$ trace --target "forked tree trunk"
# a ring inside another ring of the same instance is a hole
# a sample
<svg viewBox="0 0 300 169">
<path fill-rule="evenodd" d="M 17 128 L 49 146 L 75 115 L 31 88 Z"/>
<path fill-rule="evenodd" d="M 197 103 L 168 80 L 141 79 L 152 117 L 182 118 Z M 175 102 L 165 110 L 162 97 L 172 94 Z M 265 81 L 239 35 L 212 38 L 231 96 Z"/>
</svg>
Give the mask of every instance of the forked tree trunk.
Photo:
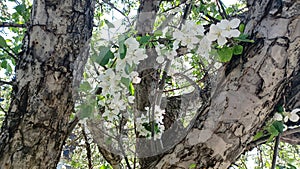
<svg viewBox="0 0 300 169">
<path fill-rule="evenodd" d="M 287 107 L 292 108 L 300 107 L 299 94 L 288 89 L 291 86 L 299 89 L 300 42 L 300 23 L 299 8 L 300 2 L 296 0 L 285 1 L 281 4 L 274 0 L 248 0 L 249 12 L 246 28 L 246 33 L 250 34 L 257 42 L 248 46 L 244 54 L 239 58 L 235 58 L 221 70 L 215 83 L 212 87 L 209 105 L 198 114 L 198 119 L 186 137 L 170 151 L 158 159 L 154 158 L 149 163 L 145 162 L 143 168 L 188 168 L 192 164 L 196 164 L 196 168 L 227 168 L 241 153 L 274 108 L 284 97 L 288 97 Z M 1 130 L 0 143 L 0 168 L 55 168 L 60 156 L 61 149 L 69 131 L 69 116 L 73 109 L 76 89 L 79 83 L 84 65 L 88 56 L 88 47 L 92 28 L 93 4 L 91 0 L 80 1 L 76 0 L 70 1 L 50 1 L 34 0 L 31 22 L 24 44 L 24 52 L 20 56 L 16 69 L 17 76 L 13 99 Z M 285 96 L 287 90 L 293 97 Z"/>
<path fill-rule="evenodd" d="M 288 1 L 283 1 L 267 0 L 248 0 L 249 11 L 246 26 L 246 32 L 256 41 L 247 47 L 243 55 L 235 58 L 218 72 L 218 77 L 213 86 L 211 92 L 210 104 L 203 111 L 199 112 L 198 121 L 194 124 L 193 128 L 182 142 L 176 145 L 172 151 L 165 154 L 161 159 L 148 165 L 148 168 L 166 169 L 167 168 L 188 168 L 192 164 L 196 164 L 196 168 L 205 168 L 226 169 L 241 154 L 248 143 L 252 140 L 253 136 L 263 124 L 278 103 L 284 103 L 286 107 L 292 109 L 300 106 L 299 92 L 288 88 L 293 86 L 295 89 L 299 89 L 300 53 L 300 10 L 299 12 L 300 1 L 296 0 Z M 280 100 L 286 97 L 291 99 L 285 103 Z"/>
<path fill-rule="evenodd" d="M 69 133 L 69 129 L 70 115 L 73 111 L 77 88 L 81 79 L 84 66 L 89 55 L 89 44 L 92 32 L 93 22 L 94 2 L 91 0 L 78 0 L 68 1 L 54 0 L 50 1 L 46 0 L 34 0 L 32 9 L 30 25 L 24 40 L 23 51 L 19 56 L 16 68 L 16 82 L 13 91 L 12 101 L 1 130 L 0 143 L 0 168 L 5 169 L 12 168 L 16 169 L 43 168 L 55 168 L 59 160 L 63 144 Z"/>
</svg>

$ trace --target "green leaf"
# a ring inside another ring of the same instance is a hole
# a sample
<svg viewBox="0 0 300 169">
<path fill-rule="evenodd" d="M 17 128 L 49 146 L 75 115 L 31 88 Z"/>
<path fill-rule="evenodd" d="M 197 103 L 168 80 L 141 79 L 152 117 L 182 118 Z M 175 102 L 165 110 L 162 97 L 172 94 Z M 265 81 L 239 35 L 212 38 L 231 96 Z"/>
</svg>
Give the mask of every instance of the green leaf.
<svg viewBox="0 0 300 169">
<path fill-rule="evenodd" d="M 121 35 L 118 37 L 118 41 L 119 47 L 118 51 L 120 55 L 120 58 L 123 59 L 125 58 L 127 52 L 127 48 L 125 44 L 124 43 L 126 39 L 126 36 L 125 35 Z"/>
<path fill-rule="evenodd" d="M 243 46 L 239 45 L 237 45 L 233 47 L 233 53 L 234 55 L 238 55 L 242 54 L 243 50 Z"/>
<path fill-rule="evenodd" d="M 239 27 L 239 31 L 243 33 L 245 29 L 245 24 L 240 24 Z"/>
<path fill-rule="evenodd" d="M 127 48 L 125 44 L 123 43 L 125 42 L 119 44 L 119 50 L 120 58 L 123 59 L 125 58 L 127 52 Z"/>
<path fill-rule="evenodd" d="M 109 21 L 105 19 L 104 21 L 105 23 L 108 27 L 109 28 L 115 28 L 115 26 Z"/>
<path fill-rule="evenodd" d="M 83 91 L 88 91 L 92 89 L 91 85 L 86 81 L 82 82 L 80 85 L 80 89 Z"/>
<path fill-rule="evenodd" d="M 233 49 L 230 47 L 228 47 L 224 46 L 224 47 L 220 49 L 217 51 L 218 55 L 218 61 L 222 62 L 226 62 L 230 61 L 233 55 Z"/>
<path fill-rule="evenodd" d="M 284 126 L 282 122 L 278 121 L 274 121 L 272 125 L 272 127 L 273 125 L 275 129 L 280 133 L 282 133 L 284 128 Z"/>
<path fill-rule="evenodd" d="M 130 83 L 130 79 L 128 78 L 121 77 L 121 83 L 122 83 L 127 87 L 129 87 Z"/>
<path fill-rule="evenodd" d="M 279 132 L 275 127 L 276 126 L 271 125 L 268 129 L 269 133 L 274 136 L 278 136 Z"/>
<path fill-rule="evenodd" d="M 134 95 L 135 91 L 134 87 L 132 83 L 130 83 L 129 86 L 129 91 L 132 96 Z"/>
<path fill-rule="evenodd" d="M 144 44 L 148 43 L 151 38 L 151 36 L 145 35 L 147 36 L 142 36 L 139 41 L 141 43 L 139 44 Z"/>
<path fill-rule="evenodd" d="M 154 33 L 154 36 L 162 36 L 163 34 L 164 33 L 160 30 L 156 30 Z"/>
<path fill-rule="evenodd" d="M 10 64 L 7 63 L 6 73 L 7 71 L 7 73 L 12 74 L 13 72 L 13 70 Z"/>
<path fill-rule="evenodd" d="M 284 112 L 284 110 L 283 106 L 278 106 L 277 111 L 280 113 Z"/>
<path fill-rule="evenodd" d="M 18 13 L 22 16 L 23 16 L 23 14 L 26 10 L 26 6 L 23 4 L 19 4 L 21 5 L 18 5 L 14 8 L 17 12 Z"/>
<path fill-rule="evenodd" d="M 91 117 L 93 116 L 94 108 L 95 110 L 94 104 L 85 103 L 79 106 L 80 109 L 79 112 L 79 118 L 81 119 Z"/>
<path fill-rule="evenodd" d="M 189 169 L 193 169 L 196 168 L 196 164 L 190 164 L 189 167 Z"/>
<path fill-rule="evenodd" d="M 0 35 L 0 47 L 7 47 L 8 46 L 4 38 Z"/>
<path fill-rule="evenodd" d="M 92 55 L 92 58 L 94 61 L 102 66 L 105 66 L 109 61 L 109 59 L 113 59 L 115 57 L 113 53 L 110 51 L 110 47 L 102 46 L 100 46 L 99 48 L 99 52 L 100 51 L 98 56 L 94 55 L 93 57 Z"/>
<path fill-rule="evenodd" d="M 1 66 L 3 69 L 7 69 L 7 64 L 8 66 L 7 60 L 3 60 L 1 64 Z"/>
<path fill-rule="evenodd" d="M 258 134 L 257 132 L 253 139 L 254 141 L 257 140 L 263 136 L 263 131 L 259 131 Z"/>
<path fill-rule="evenodd" d="M 101 166 L 100 169 L 111 169 L 113 168 L 109 165 L 105 165 L 105 164 Z"/>
<path fill-rule="evenodd" d="M 254 42 L 254 40 L 247 39 L 248 37 L 248 35 L 246 34 L 242 34 L 244 33 L 240 34 L 240 36 L 236 38 L 233 39 L 240 41 L 241 42 L 255 43 Z"/>
</svg>

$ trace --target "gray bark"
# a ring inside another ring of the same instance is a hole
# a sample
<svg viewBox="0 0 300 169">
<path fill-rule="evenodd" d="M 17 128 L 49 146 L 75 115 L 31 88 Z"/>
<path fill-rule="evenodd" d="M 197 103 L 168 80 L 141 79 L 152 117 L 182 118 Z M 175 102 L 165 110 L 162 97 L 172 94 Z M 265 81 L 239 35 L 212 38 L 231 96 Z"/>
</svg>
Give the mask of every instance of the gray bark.
<svg viewBox="0 0 300 169">
<path fill-rule="evenodd" d="M 254 0 L 248 3 L 249 10 L 246 27 L 246 31 L 256 42 L 248 47 L 241 58 L 236 58 L 222 68 L 218 73 L 217 79 L 212 87 L 209 106 L 198 114 L 199 121 L 195 123 L 192 129 L 183 141 L 175 146 L 173 150 L 167 153 L 159 160 L 147 168 L 188 168 L 190 164 L 196 164 L 198 168 L 215 168 L 221 169 L 229 167 L 243 151 L 248 143 L 250 143 L 255 133 L 260 129 L 264 122 L 272 112 L 277 104 L 282 103 L 282 99 L 291 97 L 290 101 L 285 103 L 288 108 L 292 109 L 300 106 L 299 97 L 299 90 L 295 92 L 292 97 L 287 94 L 291 83 L 298 89 L 300 84 L 295 82 L 298 78 L 300 67 L 300 14 L 299 10 L 300 2 L 296 0 L 292 1 L 283 1 L 283 4 L 276 4 L 280 1 L 265 0 L 261 1 Z"/>
<path fill-rule="evenodd" d="M 34 0 L 33 5 L 30 24 L 24 40 L 23 51 L 20 55 L 16 68 L 16 84 L 14 87 L 11 105 L 1 128 L 0 143 L 0 169 L 14 168 L 18 169 L 39 168 L 55 168 L 59 160 L 62 147 L 69 133 L 70 114 L 72 113 L 76 96 L 76 90 L 80 82 L 84 66 L 89 55 L 89 43 L 92 31 L 93 21 L 94 2 L 90 0 L 78 1 L 80 0 L 66 1 L 62 1 Z"/>
</svg>

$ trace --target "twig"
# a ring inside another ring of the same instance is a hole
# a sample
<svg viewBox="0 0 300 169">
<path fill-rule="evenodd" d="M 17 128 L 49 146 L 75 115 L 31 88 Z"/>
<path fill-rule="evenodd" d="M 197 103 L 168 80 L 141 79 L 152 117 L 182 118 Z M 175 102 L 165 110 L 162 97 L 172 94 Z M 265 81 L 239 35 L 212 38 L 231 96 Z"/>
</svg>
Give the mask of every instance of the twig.
<svg viewBox="0 0 300 169">
<path fill-rule="evenodd" d="M 90 143 L 88 142 L 88 138 L 86 133 L 85 132 L 85 128 L 83 124 L 82 123 L 81 129 L 82 127 L 82 132 L 85 143 L 85 147 L 87 152 L 87 156 L 89 169 L 93 169 L 92 160 L 92 153 Z"/>
<path fill-rule="evenodd" d="M 272 164 L 271 169 L 275 169 L 276 167 L 276 162 L 278 153 L 278 149 L 280 141 L 280 135 L 282 134 L 279 134 L 276 138 L 274 147 L 274 151 L 272 160 Z"/>
<path fill-rule="evenodd" d="M 265 135 L 267 136 L 264 136 L 256 140 L 251 142 L 252 143 L 249 143 L 246 149 L 247 150 L 249 150 L 259 145 L 266 143 L 270 137 L 270 135 Z M 284 138 L 284 136 L 288 136 L 289 135 L 300 132 L 300 127 L 298 127 L 296 128 L 290 129 L 285 131 L 281 134 L 281 138 Z"/>
<path fill-rule="evenodd" d="M 186 0 L 184 2 L 180 2 L 180 4 L 176 5 L 165 10 L 157 14 L 160 15 L 164 14 L 164 13 L 174 9 L 178 7 L 186 2 Z"/>
<path fill-rule="evenodd" d="M 18 60 L 16 56 L 8 51 L 8 50 L 2 47 L 0 47 L 3 51 L 4 51 L 16 61 Z M 13 51 L 10 47 L 9 49 L 12 51 Z"/>
<path fill-rule="evenodd" d="M 124 156 L 124 159 L 126 163 L 128 169 L 131 169 L 131 167 L 127 156 L 123 147 L 123 145 L 122 136 L 121 138 L 123 131 L 123 127 L 124 127 L 123 123 L 124 121 L 122 120 L 125 120 L 123 116 L 122 116 L 120 121 L 119 130 L 120 134 L 118 139 L 116 140 L 118 140 L 118 144 L 123 156 Z"/>
<path fill-rule="evenodd" d="M 165 29 L 168 24 L 172 21 L 176 14 L 172 14 L 168 16 L 167 16 L 165 20 L 157 29 L 157 30 L 161 30 Z"/>
<path fill-rule="evenodd" d="M 7 114 L 7 110 L 6 112 L 5 110 L 0 104 L 0 108 L 2 112 L 3 111 L 6 115 Z"/>
<path fill-rule="evenodd" d="M 20 24 L 14 23 L 4 22 L 0 22 L 0 27 L 11 27 L 22 28 L 26 28 L 26 24 Z"/>
<path fill-rule="evenodd" d="M 79 119 L 76 115 L 74 119 L 74 120 L 69 123 L 68 126 L 67 133 L 68 131 L 67 135 L 70 135 L 73 130 L 79 121 Z"/>
<path fill-rule="evenodd" d="M 216 0 L 216 3 L 218 7 L 218 10 L 221 16 L 225 19 L 229 18 L 228 17 L 226 11 L 224 7 L 224 3 L 223 5 L 222 1 L 218 0 Z"/>
<path fill-rule="evenodd" d="M 0 80 L 0 86 L 5 85 L 13 85 L 13 82 L 9 82 Z"/>
<path fill-rule="evenodd" d="M 183 24 L 184 26 L 186 19 L 187 19 L 189 14 L 190 14 L 193 3 L 194 2 L 189 2 L 191 3 L 187 4 L 186 8 L 185 8 L 183 16 L 180 24 L 179 29 L 183 28 L 182 27 Z"/>
<path fill-rule="evenodd" d="M 132 25 L 129 18 L 128 19 L 128 15 L 127 17 L 124 12 L 123 12 L 119 9 L 116 7 L 115 6 L 115 5 L 107 0 L 102 0 L 103 2 L 109 5 L 109 6 L 117 11 L 125 17 L 129 24 L 130 25 Z"/>
</svg>

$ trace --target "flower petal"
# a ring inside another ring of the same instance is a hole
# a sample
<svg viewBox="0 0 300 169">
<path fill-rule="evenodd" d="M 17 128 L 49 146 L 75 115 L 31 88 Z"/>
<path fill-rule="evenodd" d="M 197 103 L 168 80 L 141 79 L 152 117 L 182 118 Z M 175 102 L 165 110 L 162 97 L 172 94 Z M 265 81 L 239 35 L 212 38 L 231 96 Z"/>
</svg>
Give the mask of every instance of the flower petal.
<svg viewBox="0 0 300 169">
<path fill-rule="evenodd" d="M 290 118 L 289 116 L 290 121 L 295 122 L 297 122 L 299 120 L 299 116 L 295 113 L 291 113 Z"/>
<path fill-rule="evenodd" d="M 240 22 L 240 20 L 236 18 L 233 19 L 229 22 L 231 23 L 229 23 L 231 28 L 237 28 L 239 26 Z"/>
<path fill-rule="evenodd" d="M 206 36 L 209 41 L 214 41 L 218 38 L 216 34 L 210 33 L 208 33 L 207 36 Z"/>
<path fill-rule="evenodd" d="M 295 113 L 300 112 L 300 108 L 297 108 L 293 110 L 292 109 L 291 113 Z"/>
<path fill-rule="evenodd" d="M 283 119 L 282 115 L 279 113 L 275 113 L 273 119 L 274 117 L 274 120 L 278 121 L 282 121 Z"/>
<path fill-rule="evenodd" d="M 240 31 L 236 29 L 232 30 L 230 32 L 230 37 L 238 37 L 240 35 Z"/>
<path fill-rule="evenodd" d="M 156 58 L 157 63 L 161 64 L 162 63 L 164 62 L 164 57 L 160 56 Z"/>
<path fill-rule="evenodd" d="M 225 30 L 226 29 L 230 26 L 229 23 L 229 21 L 225 19 L 223 20 L 221 20 L 221 22 L 217 24 L 218 27 Z"/>
<path fill-rule="evenodd" d="M 219 45 L 221 46 L 225 45 L 227 41 L 225 37 L 221 36 L 219 36 L 218 40 L 217 40 Z"/>
</svg>

